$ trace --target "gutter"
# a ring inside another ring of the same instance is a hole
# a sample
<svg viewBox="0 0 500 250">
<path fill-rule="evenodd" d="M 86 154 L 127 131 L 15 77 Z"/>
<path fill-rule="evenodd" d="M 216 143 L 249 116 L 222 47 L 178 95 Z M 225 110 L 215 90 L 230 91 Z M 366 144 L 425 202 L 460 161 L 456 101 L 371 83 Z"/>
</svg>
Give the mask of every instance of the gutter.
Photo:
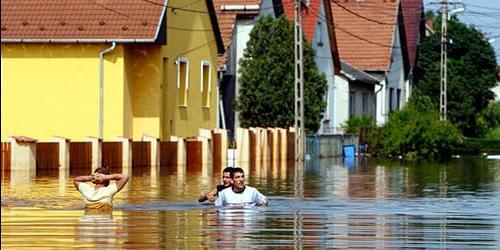
<svg viewBox="0 0 500 250">
<path fill-rule="evenodd" d="M 116 41 L 112 41 L 112 46 L 100 52 L 99 57 L 99 139 L 103 139 L 103 91 L 104 71 L 104 55 L 114 50 L 116 46 Z"/>
<path fill-rule="evenodd" d="M 2 44 L 3 43 L 110 43 L 114 42 L 123 43 L 146 43 L 155 42 L 155 39 L 1 39 Z"/>
<path fill-rule="evenodd" d="M 222 11 L 257 11 L 260 9 L 259 6 L 260 5 L 222 5 L 221 8 Z"/>
</svg>

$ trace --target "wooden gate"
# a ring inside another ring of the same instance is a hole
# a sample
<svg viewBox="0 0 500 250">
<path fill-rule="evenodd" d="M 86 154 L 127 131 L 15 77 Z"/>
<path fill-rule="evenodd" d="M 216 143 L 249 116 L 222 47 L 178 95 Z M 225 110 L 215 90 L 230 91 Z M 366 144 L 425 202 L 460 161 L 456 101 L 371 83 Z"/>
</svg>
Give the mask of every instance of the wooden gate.
<svg viewBox="0 0 500 250">
<path fill-rule="evenodd" d="M 92 170 L 92 142 L 70 142 L 70 175 L 90 175 Z"/>
<path fill-rule="evenodd" d="M 9 142 L 2 142 L 2 149 L 1 160 L 2 176 L 4 176 L 4 174 L 2 173 L 10 171 L 11 167 L 11 143 Z"/>
<path fill-rule="evenodd" d="M 160 151 L 160 174 L 163 175 L 172 173 L 176 171 L 177 169 L 177 148 L 178 142 L 165 141 L 161 141 L 159 145 Z"/>
<path fill-rule="evenodd" d="M 57 176 L 59 168 L 59 143 L 55 142 L 37 142 L 36 145 L 36 176 Z"/>
<path fill-rule="evenodd" d="M 143 169 L 147 167 L 150 167 L 151 163 L 151 142 L 138 141 L 136 142 L 132 142 L 132 173 L 134 174 L 143 175 L 144 173 Z"/>
<path fill-rule="evenodd" d="M 257 133 L 253 131 L 249 131 L 249 156 L 250 160 L 249 165 L 250 163 L 250 169 L 252 173 L 255 170 L 256 166 L 256 161 L 257 157 L 256 152 L 256 147 L 260 146 L 261 145 L 256 145 L 256 136 L 260 135 L 259 134 L 257 131 Z"/>
<path fill-rule="evenodd" d="M 202 141 L 188 140 L 186 142 L 186 159 L 186 168 L 188 172 L 201 172 L 202 170 Z"/>
<path fill-rule="evenodd" d="M 101 166 L 105 166 L 108 167 L 111 173 L 121 173 L 122 171 L 122 143 L 120 142 L 103 142 L 102 145 L 102 162 Z"/>
</svg>

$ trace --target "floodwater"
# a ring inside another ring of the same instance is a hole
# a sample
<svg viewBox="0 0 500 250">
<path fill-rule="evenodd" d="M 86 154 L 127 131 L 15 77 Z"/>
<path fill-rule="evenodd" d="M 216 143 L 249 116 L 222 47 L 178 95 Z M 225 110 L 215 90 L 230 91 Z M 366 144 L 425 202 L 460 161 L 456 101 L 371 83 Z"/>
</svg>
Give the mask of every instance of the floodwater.
<svg viewBox="0 0 500 250">
<path fill-rule="evenodd" d="M 82 202 L 70 179 L 61 174 L 42 174 L 29 178 L 22 178 L 15 175 L 2 177 L 1 212 L 1 249 L 36 248 L 137 248 L 141 249 L 162 248 L 174 249 L 221 248 L 300 248 L 475 248 L 500 249 L 500 161 L 481 159 L 457 159 L 447 163 L 420 163 L 384 162 L 361 158 L 353 161 L 338 159 L 312 160 L 303 167 L 286 166 L 268 171 L 252 171 L 247 178 L 247 183 L 257 188 L 270 199 L 270 206 L 250 209 L 219 209 L 196 201 L 197 194 L 212 188 L 218 183 L 220 175 L 208 179 L 192 172 L 182 176 L 175 175 L 157 175 L 145 168 L 143 175 L 134 174 L 125 189 L 115 196 L 113 217 L 84 215 Z"/>
</svg>

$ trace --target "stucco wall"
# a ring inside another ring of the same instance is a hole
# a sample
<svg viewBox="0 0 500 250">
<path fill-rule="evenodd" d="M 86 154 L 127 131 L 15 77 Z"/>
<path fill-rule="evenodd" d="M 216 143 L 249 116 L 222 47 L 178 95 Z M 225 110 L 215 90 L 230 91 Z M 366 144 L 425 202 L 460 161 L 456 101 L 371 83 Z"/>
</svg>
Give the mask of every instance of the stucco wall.
<svg viewBox="0 0 500 250">
<path fill-rule="evenodd" d="M 110 46 L 109 44 L 9 44 L 1 44 L 2 56 L 1 125 L 2 142 L 7 136 L 22 135 L 31 137 L 41 140 L 48 140 L 55 135 L 69 138 L 75 140 L 80 140 L 87 136 L 97 137 L 99 133 L 99 52 Z M 124 78 L 123 69 L 124 65 L 123 46 L 118 46 L 113 52 L 105 56 L 104 71 L 104 120 L 103 133 L 105 139 L 123 134 L 123 121 L 124 105 L 122 96 L 124 92 L 123 84 Z"/>
<path fill-rule="evenodd" d="M 178 29 L 167 28 L 167 45 L 162 47 L 160 54 L 161 60 L 167 59 L 166 71 L 165 77 L 167 80 L 163 84 L 164 98 L 162 109 L 164 113 L 162 130 L 163 138 L 171 135 L 184 136 L 190 136 L 197 135 L 199 127 L 208 129 L 215 128 L 217 124 L 216 113 L 217 115 L 217 48 L 209 15 L 208 15 L 205 1 L 199 1 L 194 4 L 190 5 L 189 9 L 198 11 L 186 11 L 171 9 L 167 9 L 167 23 L 169 27 L 174 27 Z M 189 85 L 187 106 L 183 107 L 177 105 L 177 66 L 175 63 L 177 58 L 185 58 L 189 63 Z M 210 108 L 203 107 L 201 101 L 201 89 L 200 85 L 201 65 L 202 61 L 211 61 L 211 79 Z M 168 2 L 169 6 L 180 6 L 185 5 L 185 0 L 173 0 Z"/>
</svg>

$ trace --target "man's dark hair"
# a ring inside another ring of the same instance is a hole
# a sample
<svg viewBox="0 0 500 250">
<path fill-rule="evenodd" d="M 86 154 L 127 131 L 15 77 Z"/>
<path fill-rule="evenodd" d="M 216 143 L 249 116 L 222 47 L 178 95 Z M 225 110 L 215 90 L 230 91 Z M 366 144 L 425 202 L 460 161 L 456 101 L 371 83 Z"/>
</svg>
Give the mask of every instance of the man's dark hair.
<svg viewBox="0 0 500 250">
<path fill-rule="evenodd" d="M 232 172 L 230 173 L 230 177 L 233 178 L 234 178 L 234 174 L 236 173 L 240 173 L 244 174 L 244 170 L 242 168 L 236 167 L 237 168 L 233 168 Z"/>
<path fill-rule="evenodd" d="M 222 173 L 226 173 L 227 172 L 228 173 L 232 173 L 234 168 L 232 167 L 227 167 L 223 169 Z"/>
<path fill-rule="evenodd" d="M 95 173 L 99 173 L 107 175 L 111 174 L 110 173 L 109 168 L 107 167 L 101 167 L 97 168 L 94 172 Z"/>
</svg>

